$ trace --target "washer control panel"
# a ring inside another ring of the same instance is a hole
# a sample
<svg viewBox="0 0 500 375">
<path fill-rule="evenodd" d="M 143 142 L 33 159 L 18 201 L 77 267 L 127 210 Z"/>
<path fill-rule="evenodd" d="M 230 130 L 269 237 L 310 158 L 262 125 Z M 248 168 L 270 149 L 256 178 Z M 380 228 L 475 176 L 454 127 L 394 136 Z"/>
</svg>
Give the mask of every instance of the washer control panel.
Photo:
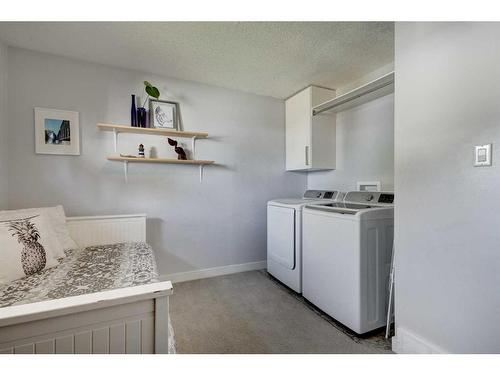
<svg viewBox="0 0 500 375">
<path fill-rule="evenodd" d="M 394 205 L 394 193 L 390 192 L 374 192 L 356 191 L 352 191 L 347 193 L 344 199 L 345 202 L 364 203 L 368 203 L 376 205 Z"/>
<path fill-rule="evenodd" d="M 312 199 L 320 199 L 335 200 L 339 197 L 339 192 L 337 191 L 315 190 L 307 190 L 304 194 L 303 198 Z"/>
<path fill-rule="evenodd" d="M 394 194 L 383 193 L 379 195 L 378 203 L 394 204 Z"/>
</svg>

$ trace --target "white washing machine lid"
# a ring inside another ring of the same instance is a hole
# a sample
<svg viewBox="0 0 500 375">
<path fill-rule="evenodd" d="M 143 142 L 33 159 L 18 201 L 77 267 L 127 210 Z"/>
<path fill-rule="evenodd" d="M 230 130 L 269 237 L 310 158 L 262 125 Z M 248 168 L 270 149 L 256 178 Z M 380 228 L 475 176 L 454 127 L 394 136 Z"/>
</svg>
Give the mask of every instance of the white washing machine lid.
<svg viewBox="0 0 500 375">
<path fill-rule="evenodd" d="M 343 202 L 330 202 L 326 203 L 324 200 L 321 202 L 315 202 L 305 205 L 306 209 L 316 210 L 325 213 L 349 215 L 366 218 L 371 218 L 389 216 L 393 215 L 393 209 L 394 193 L 384 192 L 361 192 L 356 191 L 347 193 Z M 371 212 L 374 214 L 366 215 L 367 212 Z"/>
<path fill-rule="evenodd" d="M 375 205 L 368 205 L 345 202 L 335 202 L 329 203 L 319 202 L 315 202 L 310 204 L 306 205 L 306 208 L 314 209 L 323 211 L 328 212 L 346 214 L 354 215 L 361 212 L 378 209 L 392 209 L 391 207 L 387 207 Z"/>
<path fill-rule="evenodd" d="M 275 199 L 277 200 L 272 200 L 268 202 L 268 205 L 273 206 L 283 207 L 287 208 L 300 209 L 304 206 L 308 204 L 314 204 L 316 203 L 325 202 L 325 200 L 317 199 Z"/>
<path fill-rule="evenodd" d="M 277 199 L 269 201 L 267 205 L 290 208 L 300 209 L 307 204 L 313 204 L 322 202 L 326 203 L 331 202 L 335 202 L 340 199 L 343 198 L 343 194 L 339 192 L 334 190 L 330 191 L 322 190 L 307 190 L 304 194 L 304 198 L 291 198 Z"/>
</svg>

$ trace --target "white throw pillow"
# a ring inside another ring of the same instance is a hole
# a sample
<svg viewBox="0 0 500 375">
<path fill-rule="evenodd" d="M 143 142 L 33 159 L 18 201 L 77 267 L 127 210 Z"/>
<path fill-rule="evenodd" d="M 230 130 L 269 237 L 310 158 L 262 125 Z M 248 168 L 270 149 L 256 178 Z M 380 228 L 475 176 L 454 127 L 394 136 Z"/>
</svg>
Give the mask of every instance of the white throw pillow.
<svg viewBox="0 0 500 375">
<path fill-rule="evenodd" d="M 66 223 L 66 217 L 62 204 L 54 207 L 31 208 L 25 209 L 4 211 L 0 211 L 0 214 L 5 213 L 12 213 L 16 212 L 20 214 L 36 215 L 41 213 L 45 213 L 50 221 L 50 224 L 59 242 L 62 250 L 54 255 L 58 258 L 60 258 L 65 256 L 64 250 L 73 249 L 78 247 L 70 235 Z"/>
<path fill-rule="evenodd" d="M 57 205 L 59 206 L 45 208 L 48 214 L 51 221 L 52 226 L 57 237 L 60 243 L 64 250 L 73 249 L 78 247 L 74 240 L 71 238 L 66 222 L 66 216 L 62 205 Z"/>
<path fill-rule="evenodd" d="M 48 216 L 44 213 L 34 215 L 24 214 L 17 212 L 6 213 L 5 210 L 0 216 L 0 285 L 17 279 L 34 274 L 48 268 L 58 265 L 55 253 L 62 251 L 56 237 L 54 232 L 51 228 Z"/>
</svg>

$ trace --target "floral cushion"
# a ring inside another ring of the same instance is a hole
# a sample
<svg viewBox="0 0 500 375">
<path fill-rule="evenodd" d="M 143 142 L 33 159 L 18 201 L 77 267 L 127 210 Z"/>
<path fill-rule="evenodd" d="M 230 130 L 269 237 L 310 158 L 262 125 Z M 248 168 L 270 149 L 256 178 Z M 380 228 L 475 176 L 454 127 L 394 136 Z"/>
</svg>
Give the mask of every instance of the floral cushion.
<svg viewBox="0 0 500 375">
<path fill-rule="evenodd" d="M 59 264 L 57 266 L 18 280 L 13 281 L 5 285 L 0 285 L 0 307 L 36 302 L 96 292 L 118 288 L 146 284 L 158 281 L 158 273 L 152 248 L 147 243 L 121 243 L 115 244 L 89 247 L 81 249 L 66 250 L 66 257 L 58 260 Z"/>
</svg>

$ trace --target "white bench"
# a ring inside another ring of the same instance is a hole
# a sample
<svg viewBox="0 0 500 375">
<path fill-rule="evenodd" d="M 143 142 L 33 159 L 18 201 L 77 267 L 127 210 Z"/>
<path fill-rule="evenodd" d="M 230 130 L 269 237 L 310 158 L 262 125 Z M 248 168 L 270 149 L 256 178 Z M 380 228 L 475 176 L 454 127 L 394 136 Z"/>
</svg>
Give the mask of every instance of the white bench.
<svg viewBox="0 0 500 375">
<path fill-rule="evenodd" d="M 58 299 L 0 308 L 0 353 L 16 354 L 21 353 L 33 354 L 70 353 L 76 354 L 93 353 L 169 353 L 169 320 L 168 299 L 173 291 L 170 280 L 151 284 L 129 287 Z M 76 217 L 68 218 L 67 223 L 72 237 L 80 247 L 125 242 L 146 242 L 146 214 L 88 217 Z"/>
</svg>

